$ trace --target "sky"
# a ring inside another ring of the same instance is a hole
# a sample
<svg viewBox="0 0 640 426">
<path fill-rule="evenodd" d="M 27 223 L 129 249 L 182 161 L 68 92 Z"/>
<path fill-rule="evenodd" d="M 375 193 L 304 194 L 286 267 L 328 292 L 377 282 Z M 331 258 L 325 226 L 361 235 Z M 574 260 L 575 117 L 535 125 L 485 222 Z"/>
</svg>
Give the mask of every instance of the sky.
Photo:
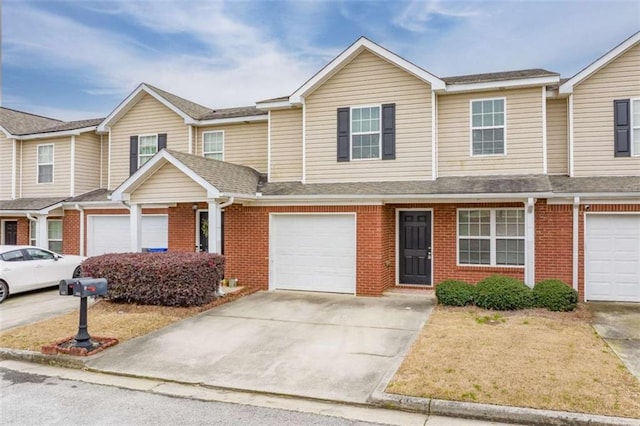
<svg viewBox="0 0 640 426">
<path fill-rule="evenodd" d="M 116 0 L 91 1 L 87 0 L 5 0 L 0 4 L 2 17 L 1 63 L 2 67 L 0 105 L 64 120 L 105 117 L 143 81 L 211 108 L 253 105 L 259 100 L 289 95 L 327 63 L 362 35 L 440 77 L 531 68 L 543 68 L 570 77 L 640 29 L 640 0 L 480 1 L 476 0 L 366 1 L 294 1 Z"/>
</svg>

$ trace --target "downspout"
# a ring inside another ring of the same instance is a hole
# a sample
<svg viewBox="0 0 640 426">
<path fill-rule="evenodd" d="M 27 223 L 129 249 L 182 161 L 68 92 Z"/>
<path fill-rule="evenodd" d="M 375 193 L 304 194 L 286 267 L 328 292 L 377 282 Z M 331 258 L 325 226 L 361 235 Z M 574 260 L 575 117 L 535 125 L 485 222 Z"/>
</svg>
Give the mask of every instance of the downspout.
<svg viewBox="0 0 640 426">
<path fill-rule="evenodd" d="M 31 213 L 27 213 L 26 216 L 29 221 L 36 222 L 37 225 L 38 219 L 34 217 L 33 217 Z M 29 244 L 31 244 L 31 231 L 30 233 L 31 228 L 29 225 Z M 37 228 L 36 230 L 36 235 L 37 233 Z"/>
<path fill-rule="evenodd" d="M 573 236 L 572 279 L 572 284 L 574 289 L 578 292 L 578 281 L 579 273 L 578 275 L 579 261 L 579 219 L 580 197 L 575 196 L 573 202 Z"/>
<path fill-rule="evenodd" d="M 126 201 L 121 201 L 121 203 L 126 209 L 130 211 L 131 207 Z"/>
<path fill-rule="evenodd" d="M 226 202 L 219 204 L 219 208 L 222 209 L 223 209 L 233 204 L 234 202 L 234 197 L 230 197 Z"/>
<path fill-rule="evenodd" d="M 83 208 L 78 204 L 75 204 L 75 209 L 80 212 L 80 228 L 79 243 L 80 245 L 79 250 L 79 254 L 80 256 L 84 256 L 84 229 L 85 213 Z"/>
<path fill-rule="evenodd" d="M 526 241 L 525 256 L 526 254 L 525 269 L 525 282 L 529 287 L 533 288 L 535 281 L 535 198 L 529 197 L 526 203 L 526 209 L 525 218 L 526 228 L 525 235 L 527 236 Z"/>
</svg>

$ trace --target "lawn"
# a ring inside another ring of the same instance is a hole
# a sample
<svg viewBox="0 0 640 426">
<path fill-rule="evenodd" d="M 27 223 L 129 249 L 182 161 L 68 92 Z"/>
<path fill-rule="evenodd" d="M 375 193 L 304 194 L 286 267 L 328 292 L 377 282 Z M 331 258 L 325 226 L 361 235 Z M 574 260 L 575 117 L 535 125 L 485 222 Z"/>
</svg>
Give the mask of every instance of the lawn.
<svg viewBox="0 0 640 426">
<path fill-rule="evenodd" d="M 640 418 L 640 383 L 625 367 L 589 324 L 590 314 L 584 305 L 570 313 L 559 313 L 538 309 L 499 313 L 474 307 L 455 308 L 438 305 L 387 389 L 390 393 L 430 398 L 547 409 Z"/>
<path fill-rule="evenodd" d="M 252 292 L 254 289 L 244 288 L 217 299 L 206 305 L 185 308 L 179 307 L 148 306 L 138 305 L 116 304 L 103 300 L 96 303 L 88 309 L 88 330 L 91 335 L 117 338 L 120 342 L 144 335 L 183 319 L 197 314 Z M 43 345 L 53 343 L 57 340 L 76 334 L 78 329 L 78 310 L 35 323 L 10 329 L 0 333 L 0 347 L 35 351 L 39 351 Z"/>
</svg>

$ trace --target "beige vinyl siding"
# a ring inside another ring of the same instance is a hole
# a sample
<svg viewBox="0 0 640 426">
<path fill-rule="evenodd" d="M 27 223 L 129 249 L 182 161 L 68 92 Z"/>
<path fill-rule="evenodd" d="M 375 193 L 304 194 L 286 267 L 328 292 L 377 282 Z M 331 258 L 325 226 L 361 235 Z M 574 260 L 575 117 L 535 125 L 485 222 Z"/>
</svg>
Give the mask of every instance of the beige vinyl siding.
<svg viewBox="0 0 640 426">
<path fill-rule="evenodd" d="M 534 174 L 543 172 L 543 154 L 542 89 L 538 87 L 531 88 L 438 96 L 438 176 L 462 176 L 518 174 Z M 506 155 L 480 156 L 471 156 L 470 101 L 493 98 L 506 98 L 506 111 L 505 143 Z"/>
<path fill-rule="evenodd" d="M 574 176 L 591 176 L 640 175 L 640 156 L 632 157 L 615 157 L 614 152 L 613 101 L 617 99 L 627 99 L 640 98 L 640 43 L 636 45 L 578 85 L 574 87 L 573 100 L 574 156 Z"/>
<path fill-rule="evenodd" d="M 236 124 L 230 124 L 198 128 L 197 135 L 194 146 L 194 151 L 196 155 L 202 155 L 203 143 L 203 133 L 210 131 L 224 131 L 223 152 L 223 161 L 252 167 L 261 172 L 267 173 L 267 133 L 268 125 L 266 121 L 264 122 L 255 122 Z"/>
<path fill-rule="evenodd" d="M 44 139 L 38 140 L 22 141 L 22 163 L 21 161 L 22 175 L 21 198 L 40 197 L 62 197 L 70 195 L 71 141 L 71 136 L 65 136 L 60 138 Z M 54 150 L 53 183 L 37 183 L 38 172 L 37 153 L 37 146 L 53 144 Z"/>
<path fill-rule="evenodd" d="M 171 164 L 165 164 L 131 194 L 131 201 L 138 203 L 186 202 L 201 201 L 207 198 L 206 190 Z"/>
<path fill-rule="evenodd" d="M 366 49 L 307 97 L 305 106 L 306 122 L 306 183 L 360 181 L 415 180 L 432 179 L 431 143 L 432 128 L 431 117 L 431 89 L 429 85 L 370 52 Z M 337 108 L 346 107 L 380 105 L 387 103 L 396 103 L 396 160 L 359 160 L 337 163 Z"/>
<path fill-rule="evenodd" d="M 567 99 L 549 99 L 546 106 L 547 116 L 547 144 L 548 174 L 568 174 L 568 108 Z"/>
<path fill-rule="evenodd" d="M 167 133 L 167 148 L 183 152 L 188 152 L 188 127 L 180 116 L 149 95 L 146 95 L 121 118 L 111 128 L 111 162 L 110 166 L 111 172 L 109 189 L 113 189 L 119 185 L 129 176 L 130 152 L 130 136 L 146 134 L 154 134 Z"/>
<path fill-rule="evenodd" d="M 75 195 L 77 195 L 100 188 L 100 136 L 93 133 L 87 132 L 75 137 Z"/>
<path fill-rule="evenodd" d="M 109 156 L 109 136 L 110 135 L 106 134 L 101 136 L 102 140 L 101 141 L 101 188 L 107 188 L 108 178 Z"/>
<path fill-rule="evenodd" d="M 6 138 L 4 134 L 0 131 L 0 200 L 4 200 L 11 199 L 12 195 L 12 174 L 13 166 L 12 168 L 13 156 L 13 140 Z"/>
<path fill-rule="evenodd" d="M 269 180 L 273 182 L 302 181 L 302 108 L 295 109 L 277 110 L 271 111 L 270 115 L 271 129 L 271 166 Z"/>
</svg>

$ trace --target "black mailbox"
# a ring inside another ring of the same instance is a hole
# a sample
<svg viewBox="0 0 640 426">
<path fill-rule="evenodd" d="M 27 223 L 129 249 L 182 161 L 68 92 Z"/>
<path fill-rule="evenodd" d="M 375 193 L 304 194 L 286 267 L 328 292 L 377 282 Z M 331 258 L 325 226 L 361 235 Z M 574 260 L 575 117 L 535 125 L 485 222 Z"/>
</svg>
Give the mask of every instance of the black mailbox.
<svg viewBox="0 0 640 426">
<path fill-rule="evenodd" d="M 107 294 L 107 280 L 103 278 L 80 278 L 75 281 L 73 285 L 73 295 L 79 297 L 98 296 Z"/>
<path fill-rule="evenodd" d="M 72 296 L 73 294 L 74 284 L 79 280 L 75 279 L 64 279 L 60 281 L 59 286 L 59 294 L 61 295 Z"/>
</svg>

